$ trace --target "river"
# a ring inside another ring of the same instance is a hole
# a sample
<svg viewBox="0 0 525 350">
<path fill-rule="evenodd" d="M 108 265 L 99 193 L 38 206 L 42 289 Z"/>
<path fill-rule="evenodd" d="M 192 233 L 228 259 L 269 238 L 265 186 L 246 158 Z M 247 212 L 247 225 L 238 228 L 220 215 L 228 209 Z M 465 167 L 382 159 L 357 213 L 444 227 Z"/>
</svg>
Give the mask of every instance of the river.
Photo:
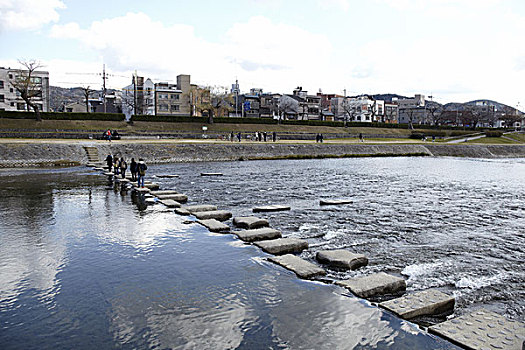
<svg viewBox="0 0 525 350">
<path fill-rule="evenodd" d="M 83 168 L 53 170 L 3 170 L 0 207 L 0 342 L 5 349 L 106 348 L 268 349 L 455 348 L 448 343 L 426 333 L 413 324 L 402 321 L 331 284 L 305 281 L 265 260 L 265 253 L 236 239 L 231 235 L 212 234 L 159 205 L 139 209 L 128 195 L 115 191 L 105 178 Z M 409 292 L 435 287 L 457 297 L 456 315 L 483 307 L 522 321 L 525 302 L 523 182 L 525 163 L 521 160 L 481 160 L 442 158 L 364 158 L 346 159 L 187 163 L 150 166 L 149 174 L 178 174 L 180 178 L 156 179 L 165 189 L 174 188 L 188 195 L 192 204 L 212 203 L 237 215 L 249 215 L 253 206 L 261 204 L 289 204 L 292 211 L 263 215 L 286 236 L 307 238 L 311 248 L 301 256 L 310 260 L 318 249 L 345 248 L 368 255 L 370 265 L 355 272 L 328 271 L 328 281 L 382 270 L 406 277 Z M 319 207 L 321 198 L 353 198 L 353 204 L 335 207 Z M 200 172 L 223 172 L 223 177 L 201 177 Z"/>
</svg>

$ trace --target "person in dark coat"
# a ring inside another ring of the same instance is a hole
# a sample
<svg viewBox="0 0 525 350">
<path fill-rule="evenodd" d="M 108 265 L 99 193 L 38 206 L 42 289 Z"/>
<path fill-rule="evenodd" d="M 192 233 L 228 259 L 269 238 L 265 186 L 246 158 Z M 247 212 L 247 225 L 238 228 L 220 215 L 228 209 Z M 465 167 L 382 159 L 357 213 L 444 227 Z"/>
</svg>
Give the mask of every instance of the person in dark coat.
<svg viewBox="0 0 525 350">
<path fill-rule="evenodd" d="M 106 160 L 107 166 L 108 168 L 108 172 L 111 172 L 113 164 L 113 158 L 111 154 L 108 154 L 108 155 L 105 160 Z"/>
<path fill-rule="evenodd" d="M 120 160 L 119 164 L 120 170 L 121 175 L 123 179 L 125 178 L 125 174 L 127 169 L 127 163 L 123 157 Z"/>
<path fill-rule="evenodd" d="M 138 171 L 138 187 L 144 187 L 144 178 L 146 173 L 147 167 L 147 166 L 142 158 L 140 158 L 139 161 L 137 169 Z"/>
<path fill-rule="evenodd" d="M 132 181 L 136 181 L 137 179 L 138 167 L 138 165 L 135 161 L 133 157 L 131 160 L 130 166 L 130 170 L 132 178 Z"/>
</svg>

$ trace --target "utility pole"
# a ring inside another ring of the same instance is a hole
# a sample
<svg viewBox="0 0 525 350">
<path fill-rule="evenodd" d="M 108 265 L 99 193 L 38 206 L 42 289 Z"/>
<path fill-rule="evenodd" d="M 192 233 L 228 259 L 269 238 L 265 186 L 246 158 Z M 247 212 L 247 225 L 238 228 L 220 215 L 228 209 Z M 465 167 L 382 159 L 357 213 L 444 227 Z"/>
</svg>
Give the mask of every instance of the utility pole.
<svg viewBox="0 0 525 350">
<path fill-rule="evenodd" d="M 136 70 L 133 76 L 133 110 L 134 115 L 137 115 L 137 84 L 136 86 L 137 75 Z"/>
<path fill-rule="evenodd" d="M 106 113 L 106 78 L 105 68 L 105 64 L 103 64 L 103 72 L 102 76 L 103 80 L 103 103 L 104 113 Z"/>
</svg>

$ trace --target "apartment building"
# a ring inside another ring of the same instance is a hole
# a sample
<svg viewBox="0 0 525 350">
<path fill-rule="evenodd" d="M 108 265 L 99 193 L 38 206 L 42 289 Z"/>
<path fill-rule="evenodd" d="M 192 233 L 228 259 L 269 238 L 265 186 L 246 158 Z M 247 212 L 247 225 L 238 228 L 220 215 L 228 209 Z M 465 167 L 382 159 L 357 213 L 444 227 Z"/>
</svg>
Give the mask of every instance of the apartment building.
<svg viewBox="0 0 525 350">
<path fill-rule="evenodd" d="M 167 82 L 163 82 L 155 84 L 155 115 L 189 116 L 191 113 L 190 97 L 191 91 L 190 75 L 177 75 L 177 84 L 171 84 Z"/>
<path fill-rule="evenodd" d="M 416 94 L 413 98 L 403 99 L 398 100 L 398 118 L 399 123 L 410 124 L 424 124 L 427 118 L 426 114 L 425 105 L 425 96 L 420 94 Z"/>
<path fill-rule="evenodd" d="M 11 82 L 27 76 L 28 72 L 27 70 L 15 69 L 0 67 L 0 110 L 13 111 L 25 111 L 32 110 L 26 104 Z M 49 111 L 50 92 L 49 85 L 49 72 L 45 71 L 33 71 L 31 81 L 32 88 L 37 91 L 37 96 L 32 98 L 32 101 L 38 106 L 40 111 L 47 112 Z"/>
</svg>

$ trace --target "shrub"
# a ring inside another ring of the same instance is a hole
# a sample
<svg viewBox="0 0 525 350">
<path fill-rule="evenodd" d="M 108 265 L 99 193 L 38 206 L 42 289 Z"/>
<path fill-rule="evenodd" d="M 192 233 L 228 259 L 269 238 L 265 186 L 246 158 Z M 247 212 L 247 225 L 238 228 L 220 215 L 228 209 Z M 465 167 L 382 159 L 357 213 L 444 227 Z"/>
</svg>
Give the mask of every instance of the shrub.
<svg viewBox="0 0 525 350">
<path fill-rule="evenodd" d="M 93 120 L 116 121 L 121 121 L 125 120 L 125 114 L 103 113 L 88 113 L 84 112 L 78 113 L 45 112 L 41 112 L 41 116 L 43 120 Z M 0 118 L 19 119 L 35 119 L 35 115 L 34 112 L 8 111 L 0 111 Z"/>
<path fill-rule="evenodd" d="M 500 137 L 504 134 L 500 131 L 485 131 L 486 138 L 487 137 Z"/>
</svg>

